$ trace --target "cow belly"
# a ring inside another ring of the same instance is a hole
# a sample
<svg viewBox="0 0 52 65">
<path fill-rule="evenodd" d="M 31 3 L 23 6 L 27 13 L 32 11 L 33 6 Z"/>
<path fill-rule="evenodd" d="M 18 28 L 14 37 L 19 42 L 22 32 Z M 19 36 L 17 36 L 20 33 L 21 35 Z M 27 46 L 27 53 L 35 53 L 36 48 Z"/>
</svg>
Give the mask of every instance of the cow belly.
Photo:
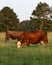
<svg viewBox="0 0 52 65">
<path fill-rule="evenodd" d="M 33 38 L 35 39 L 31 39 L 30 38 L 29 43 L 36 44 L 39 42 L 39 38 Z"/>
</svg>

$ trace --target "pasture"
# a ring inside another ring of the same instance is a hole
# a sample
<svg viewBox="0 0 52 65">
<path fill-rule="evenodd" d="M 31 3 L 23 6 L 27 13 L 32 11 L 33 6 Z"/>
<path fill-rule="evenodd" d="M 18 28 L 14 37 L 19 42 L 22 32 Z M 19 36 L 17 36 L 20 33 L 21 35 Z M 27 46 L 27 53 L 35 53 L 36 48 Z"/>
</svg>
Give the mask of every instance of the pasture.
<svg viewBox="0 0 52 65">
<path fill-rule="evenodd" d="M 16 39 L 14 42 L 14 40 L 10 40 L 7 44 L 5 41 L 5 33 L 0 33 L 0 65 L 52 65 L 52 32 L 49 32 L 48 35 L 48 39 L 49 43 L 48 41 L 48 46 L 44 45 L 41 46 L 40 44 L 32 45 L 31 45 L 28 47 L 22 46 L 24 47 L 18 48 L 17 47 L 15 44 Z"/>
</svg>

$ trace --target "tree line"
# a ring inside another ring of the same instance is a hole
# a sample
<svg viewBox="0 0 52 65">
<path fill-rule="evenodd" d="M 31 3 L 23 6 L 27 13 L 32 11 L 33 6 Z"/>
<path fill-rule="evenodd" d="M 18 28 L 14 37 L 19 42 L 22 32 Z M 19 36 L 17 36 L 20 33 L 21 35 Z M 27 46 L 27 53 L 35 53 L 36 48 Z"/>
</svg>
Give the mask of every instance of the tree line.
<svg viewBox="0 0 52 65">
<path fill-rule="evenodd" d="M 12 11 L 14 10 L 9 7 L 5 7 L 1 10 L 0 11 L 0 32 L 5 32 L 6 30 L 19 31 L 27 31 L 38 30 L 42 29 L 40 30 L 44 29 L 42 30 L 52 31 L 52 7 L 48 7 L 50 6 L 48 4 L 44 2 L 44 3 L 41 2 L 37 4 L 36 8 L 32 11 L 31 15 L 30 20 L 24 20 L 20 22 L 18 17 L 14 11 Z"/>
</svg>

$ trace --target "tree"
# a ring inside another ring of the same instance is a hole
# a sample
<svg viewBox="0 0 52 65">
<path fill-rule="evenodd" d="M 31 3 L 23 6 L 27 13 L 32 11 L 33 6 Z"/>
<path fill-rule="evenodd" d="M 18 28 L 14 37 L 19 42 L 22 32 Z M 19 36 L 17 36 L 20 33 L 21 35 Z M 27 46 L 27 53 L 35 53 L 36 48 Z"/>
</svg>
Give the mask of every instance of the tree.
<svg viewBox="0 0 52 65">
<path fill-rule="evenodd" d="M 0 32 L 3 31 L 5 31 L 5 17 L 1 11 L 0 12 Z"/>
<path fill-rule="evenodd" d="M 52 5 L 50 8 L 50 17 L 52 20 Z"/>
<path fill-rule="evenodd" d="M 40 29 L 42 29 L 44 24 L 45 23 L 43 22 L 49 18 L 47 16 L 50 12 L 50 8 L 48 4 L 44 2 L 45 3 L 40 2 L 40 4 L 39 2 L 35 10 L 33 10 L 32 15 L 37 17 L 40 21 L 41 22 L 40 27 Z M 44 20 L 44 21 L 42 20 L 43 18 Z"/>
<path fill-rule="evenodd" d="M 19 19 L 17 17 L 16 13 L 14 13 L 13 9 L 11 9 L 8 7 L 4 7 L 1 11 L 5 17 L 6 26 L 8 26 L 5 28 L 12 30 L 18 30 Z"/>
<path fill-rule="evenodd" d="M 38 19 L 34 19 L 32 23 L 32 20 L 24 20 L 20 23 L 20 27 L 19 30 L 21 30 L 21 31 L 33 31 L 33 30 L 37 30 L 39 27 L 38 27 L 39 26 L 39 22 Z M 36 21 L 36 22 L 35 22 Z M 38 24 L 37 24 L 38 23 Z M 37 26 L 38 25 L 38 26 Z"/>
<path fill-rule="evenodd" d="M 20 24 L 19 30 L 24 31 L 29 31 L 30 29 L 30 21 L 28 20 L 23 20 Z"/>
</svg>

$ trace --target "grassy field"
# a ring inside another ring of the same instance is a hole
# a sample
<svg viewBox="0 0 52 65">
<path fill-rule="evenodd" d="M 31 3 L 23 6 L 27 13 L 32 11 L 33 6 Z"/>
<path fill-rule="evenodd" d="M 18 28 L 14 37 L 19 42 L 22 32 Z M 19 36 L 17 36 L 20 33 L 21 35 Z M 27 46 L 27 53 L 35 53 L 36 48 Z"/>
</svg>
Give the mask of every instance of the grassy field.
<svg viewBox="0 0 52 65">
<path fill-rule="evenodd" d="M 35 45 L 31 45 L 28 47 L 24 47 L 24 46 L 20 48 L 17 48 L 15 44 L 14 44 L 16 40 L 14 41 L 15 40 L 11 40 L 7 43 L 5 43 L 5 41 L 4 37 L 5 37 L 4 33 L 0 33 L 0 65 L 52 65 L 52 32 L 49 32 L 48 35 L 48 39 L 49 43 L 48 41 L 48 46 L 44 45 L 42 46 L 39 44 Z"/>
</svg>

